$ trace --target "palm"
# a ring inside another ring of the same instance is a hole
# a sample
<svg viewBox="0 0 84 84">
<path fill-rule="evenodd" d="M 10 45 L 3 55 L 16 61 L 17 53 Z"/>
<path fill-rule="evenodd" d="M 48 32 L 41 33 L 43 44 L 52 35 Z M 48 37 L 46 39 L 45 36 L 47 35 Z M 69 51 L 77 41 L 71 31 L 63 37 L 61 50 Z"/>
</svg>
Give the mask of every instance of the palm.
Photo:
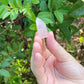
<svg viewBox="0 0 84 84">
<path fill-rule="evenodd" d="M 37 36 L 35 37 L 35 41 L 34 43 L 32 56 L 31 61 L 31 68 L 33 72 L 36 77 L 39 84 L 64 84 L 62 83 L 67 84 L 78 84 L 82 81 L 79 80 L 83 80 L 82 77 L 83 79 L 83 75 L 79 75 L 83 73 L 84 75 L 83 67 L 80 65 L 71 57 L 70 56 L 69 60 L 67 56 L 65 58 L 65 54 L 66 55 L 70 55 L 68 54 L 64 51 L 62 51 L 62 55 L 58 50 L 56 51 L 55 52 L 53 47 L 56 46 L 62 50 L 62 48 L 58 45 L 60 44 L 54 45 L 54 44 L 52 40 L 48 39 L 47 40 L 47 46 L 49 49 L 49 50 L 46 48 L 44 40 L 42 40 Z M 52 41 L 53 45 L 52 47 L 51 43 Z M 77 70 L 78 68 L 78 72 Z"/>
</svg>

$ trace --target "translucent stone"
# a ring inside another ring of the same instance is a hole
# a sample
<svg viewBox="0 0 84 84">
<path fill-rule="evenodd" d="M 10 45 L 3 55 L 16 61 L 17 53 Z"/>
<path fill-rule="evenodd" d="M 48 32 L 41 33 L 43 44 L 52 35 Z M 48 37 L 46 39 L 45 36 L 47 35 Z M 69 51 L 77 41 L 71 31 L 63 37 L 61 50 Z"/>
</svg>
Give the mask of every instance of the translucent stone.
<svg viewBox="0 0 84 84">
<path fill-rule="evenodd" d="M 41 19 L 37 18 L 36 20 L 37 30 L 38 34 L 41 39 L 46 38 L 48 33 L 47 34 L 47 29 L 46 25 Z"/>
</svg>

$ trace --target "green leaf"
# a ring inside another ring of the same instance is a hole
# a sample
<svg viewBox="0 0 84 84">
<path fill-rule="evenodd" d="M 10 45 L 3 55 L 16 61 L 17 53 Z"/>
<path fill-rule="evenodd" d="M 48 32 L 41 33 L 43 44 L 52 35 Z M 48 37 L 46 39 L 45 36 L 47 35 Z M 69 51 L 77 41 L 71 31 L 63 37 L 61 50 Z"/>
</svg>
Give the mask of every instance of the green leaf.
<svg viewBox="0 0 84 84">
<path fill-rule="evenodd" d="M 8 61 L 4 60 L 1 65 L 0 68 L 8 67 L 10 64 Z"/>
<path fill-rule="evenodd" d="M 37 30 L 36 25 L 37 24 L 33 24 L 28 28 L 31 30 L 36 31 Z"/>
<path fill-rule="evenodd" d="M 0 0 L 0 3 L 6 5 L 8 5 L 8 0 Z"/>
<path fill-rule="evenodd" d="M 16 54 L 17 58 L 23 58 L 27 56 L 24 54 L 25 53 L 19 52 Z"/>
<path fill-rule="evenodd" d="M 7 50 L 11 53 L 13 53 L 14 52 L 12 48 L 9 46 L 7 46 Z"/>
<path fill-rule="evenodd" d="M 61 24 L 57 24 L 59 28 L 68 42 L 69 44 L 71 40 L 71 33 L 68 28 L 69 26 L 72 22 L 72 20 L 67 20 L 65 21 Z"/>
<path fill-rule="evenodd" d="M 8 13 L 7 6 L 3 5 L 1 6 L 0 7 L 0 18 L 5 19 L 3 18 L 8 16 Z"/>
<path fill-rule="evenodd" d="M 50 11 L 56 11 L 54 10 L 58 9 L 63 6 L 64 2 L 66 2 L 66 0 L 48 0 L 48 7 Z"/>
<path fill-rule="evenodd" d="M 40 9 L 43 13 L 44 12 L 48 11 L 47 5 L 45 0 L 42 0 L 40 3 Z"/>
<path fill-rule="evenodd" d="M 80 0 L 79 0 L 73 5 L 72 9 L 71 9 L 69 14 L 71 15 L 69 16 L 75 17 L 79 17 L 84 16 L 84 3 Z"/>
<path fill-rule="evenodd" d="M 19 45 L 19 50 L 21 50 L 24 46 L 24 41 L 22 41 Z"/>
<path fill-rule="evenodd" d="M 9 6 L 10 4 L 11 8 L 20 8 L 22 4 L 22 0 L 8 0 L 9 2 Z"/>
<path fill-rule="evenodd" d="M 29 51 L 29 61 L 31 59 L 33 46 L 35 34 L 34 32 L 32 39 Z"/>
<path fill-rule="evenodd" d="M 72 25 L 71 24 L 70 28 L 72 31 L 72 35 L 71 33 L 72 36 L 79 31 L 82 27 L 78 28 L 76 26 Z"/>
<path fill-rule="evenodd" d="M 2 18 L 3 19 L 7 18 L 10 14 L 10 12 L 6 12 Z"/>
<path fill-rule="evenodd" d="M 21 8 L 22 2 L 22 0 L 16 0 L 17 7 Z"/>
<path fill-rule="evenodd" d="M 13 30 L 20 30 L 21 28 L 21 26 L 19 25 L 15 25 L 17 26 L 13 26 L 12 29 Z"/>
<path fill-rule="evenodd" d="M 55 11 L 54 12 L 54 13 L 58 21 L 61 23 L 63 22 L 63 15 L 62 11 L 57 10 Z"/>
<path fill-rule="evenodd" d="M 15 20 L 17 18 L 18 14 L 18 9 L 16 8 L 14 9 L 12 9 L 10 13 L 10 17 L 11 21 Z"/>
<path fill-rule="evenodd" d="M 23 5 L 23 7 L 31 8 L 32 5 L 31 0 L 24 0 Z"/>
<path fill-rule="evenodd" d="M 8 71 L 4 69 L 0 69 L 0 75 L 2 76 L 9 77 L 10 75 Z"/>
<path fill-rule="evenodd" d="M 52 19 L 51 12 L 40 12 L 38 15 L 38 17 L 46 23 L 46 24 L 53 23 Z"/>
<path fill-rule="evenodd" d="M 32 10 L 26 10 L 26 15 L 25 13 L 26 17 L 27 17 L 31 20 L 35 22 L 36 22 L 36 17 Z"/>
<path fill-rule="evenodd" d="M 35 33 L 35 31 L 28 30 L 30 29 L 28 28 L 24 30 L 23 35 L 27 37 L 33 37 Z"/>
<path fill-rule="evenodd" d="M 8 2 L 11 8 L 15 8 L 16 7 L 16 3 L 15 0 L 8 0 Z"/>
<path fill-rule="evenodd" d="M 39 4 L 39 0 L 31 0 L 33 4 Z"/>
</svg>

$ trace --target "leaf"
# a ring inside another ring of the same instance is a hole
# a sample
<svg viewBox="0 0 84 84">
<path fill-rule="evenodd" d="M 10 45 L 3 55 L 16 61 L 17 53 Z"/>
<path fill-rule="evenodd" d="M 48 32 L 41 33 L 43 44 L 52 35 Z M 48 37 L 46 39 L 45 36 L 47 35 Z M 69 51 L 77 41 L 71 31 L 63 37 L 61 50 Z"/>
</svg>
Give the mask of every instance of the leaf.
<svg viewBox="0 0 84 84">
<path fill-rule="evenodd" d="M 2 76 L 9 77 L 10 75 L 8 71 L 4 69 L 0 69 L 0 75 Z"/>
<path fill-rule="evenodd" d="M 28 28 L 24 30 L 23 35 L 27 37 L 33 37 L 35 33 L 35 31 L 28 30 L 30 29 Z"/>
<path fill-rule="evenodd" d="M 72 25 L 71 24 L 70 28 L 72 31 L 72 35 L 71 33 L 72 36 L 79 31 L 82 27 L 78 28 L 76 26 Z"/>
<path fill-rule="evenodd" d="M 71 33 L 68 28 L 69 26 L 72 22 L 72 20 L 67 20 L 65 21 L 61 24 L 57 24 L 59 28 L 68 42 L 69 43 L 70 43 L 71 37 Z"/>
<path fill-rule="evenodd" d="M 66 2 L 66 0 L 48 0 L 48 7 L 50 11 L 56 11 L 54 10 L 58 9 L 63 6 L 64 2 Z"/>
<path fill-rule="evenodd" d="M 33 46 L 35 34 L 34 32 L 33 36 L 30 47 L 29 52 L 29 61 L 31 59 Z"/>
<path fill-rule="evenodd" d="M 6 14 L 8 13 L 7 6 L 3 5 L 1 6 L 0 7 L 0 18 L 5 19 L 3 18 L 8 16 Z"/>
<path fill-rule="evenodd" d="M 31 0 L 33 4 L 39 4 L 39 0 Z"/>
<path fill-rule="evenodd" d="M 84 0 L 81 1 L 84 2 Z"/>
<path fill-rule="evenodd" d="M 11 7 L 12 8 L 20 8 L 22 4 L 22 0 L 8 0 L 9 4 Z"/>
<path fill-rule="evenodd" d="M 15 25 L 17 26 L 13 26 L 12 29 L 13 30 L 20 30 L 21 28 L 21 26 L 19 25 Z"/>
<path fill-rule="evenodd" d="M 22 49 L 24 45 L 24 41 L 22 41 L 19 45 L 19 50 L 21 50 Z"/>
<path fill-rule="evenodd" d="M 18 9 L 16 8 L 14 9 L 12 9 L 10 13 L 10 17 L 11 21 L 15 20 L 17 18 L 18 14 Z"/>
<path fill-rule="evenodd" d="M 37 30 L 36 25 L 37 24 L 33 24 L 28 28 L 31 30 L 36 31 Z"/>
<path fill-rule="evenodd" d="M 63 22 L 63 15 L 62 11 L 57 10 L 55 11 L 54 12 L 54 13 L 58 21 L 61 23 Z"/>
<path fill-rule="evenodd" d="M 31 8 L 32 5 L 31 0 L 24 0 L 23 5 L 23 7 L 26 7 Z"/>
<path fill-rule="evenodd" d="M 44 12 L 48 11 L 47 5 L 45 0 L 42 0 L 40 3 L 40 9 L 43 13 Z"/>
<path fill-rule="evenodd" d="M 46 23 L 46 24 L 53 23 L 52 19 L 51 12 L 40 12 L 38 15 L 38 17 Z"/>
<path fill-rule="evenodd" d="M 84 43 L 84 37 L 80 36 L 79 39 L 80 43 Z"/>
<path fill-rule="evenodd" d="M 32 10 L 26 10 L 26 15 L 25 13 L 26 17 L 27 17 L 31 20 L 35 22 L 36 22 L 36 17 Z"/>
<path fill-rule="evenodd" d="M 16 0 L 17 7 L 21 8 L 22 2 L 22 0 Z"/>
<path fill-rule="evenodd" d="M 8 0 L 0 0 L 0 3 L 6 5 L 8 5 Z"/>
<path fill-rule="evenodd" d="M 10 12 L 6 12 L 2 18 L 3 19 L 7 18 L 10 14 Z"/>
<path fill-rule="evenodd" d="M 23 53 L 21 52 L 17 52 L 19 53 L 16 53 L 17 58 L 23 58 L 27 56 Z"/>
<path fill-rule="evenodd" d="M 13 53 L 14 52 L 12 48 L 9 46 L 7 46 L 7 50 L 11 53 Z"/>
<path fill-rule="evenodd" d="M 70 11 L 69 15 L 73 17 L 79 17 L 84 16 L 84 3 L 80 0 L 78 0 L 73 6 L 71 10 Z"/>
<path fill-rule="evenodd" d="M 16 3 L 15 0 L 8 0 L 8 2 L 11 8 L 15 8 L 16 7 Z"/>
<path fill-rule="evenodd" d="M 1 65 L 0 68 L 8 67 L 10 64 L 8 61 L 4 60 Z"/>
</svg>

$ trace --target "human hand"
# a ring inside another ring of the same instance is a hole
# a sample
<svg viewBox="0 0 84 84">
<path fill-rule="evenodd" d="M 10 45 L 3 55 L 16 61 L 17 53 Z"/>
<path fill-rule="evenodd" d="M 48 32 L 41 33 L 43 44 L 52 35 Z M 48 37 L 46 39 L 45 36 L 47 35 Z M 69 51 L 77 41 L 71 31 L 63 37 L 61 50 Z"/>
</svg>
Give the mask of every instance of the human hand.
<svg viewBox="0 0 84 84">
<path fill-rule="evenodd" d="M 55 41 L 54 36 L 52 32 L 49 32 L 48 35 L 46 42 L 47 46 L 46 48 L 45 42 L 42 38 L 42 41 L 41 39 L 37 34 L 35 37 L 33 46 L 33 50 L 31 60 L 31 67 L 32 71 L 37 79 L 38 84 L 84 84 L 84 69 L 72 56 L 68 53 Z"/>
</svg>

